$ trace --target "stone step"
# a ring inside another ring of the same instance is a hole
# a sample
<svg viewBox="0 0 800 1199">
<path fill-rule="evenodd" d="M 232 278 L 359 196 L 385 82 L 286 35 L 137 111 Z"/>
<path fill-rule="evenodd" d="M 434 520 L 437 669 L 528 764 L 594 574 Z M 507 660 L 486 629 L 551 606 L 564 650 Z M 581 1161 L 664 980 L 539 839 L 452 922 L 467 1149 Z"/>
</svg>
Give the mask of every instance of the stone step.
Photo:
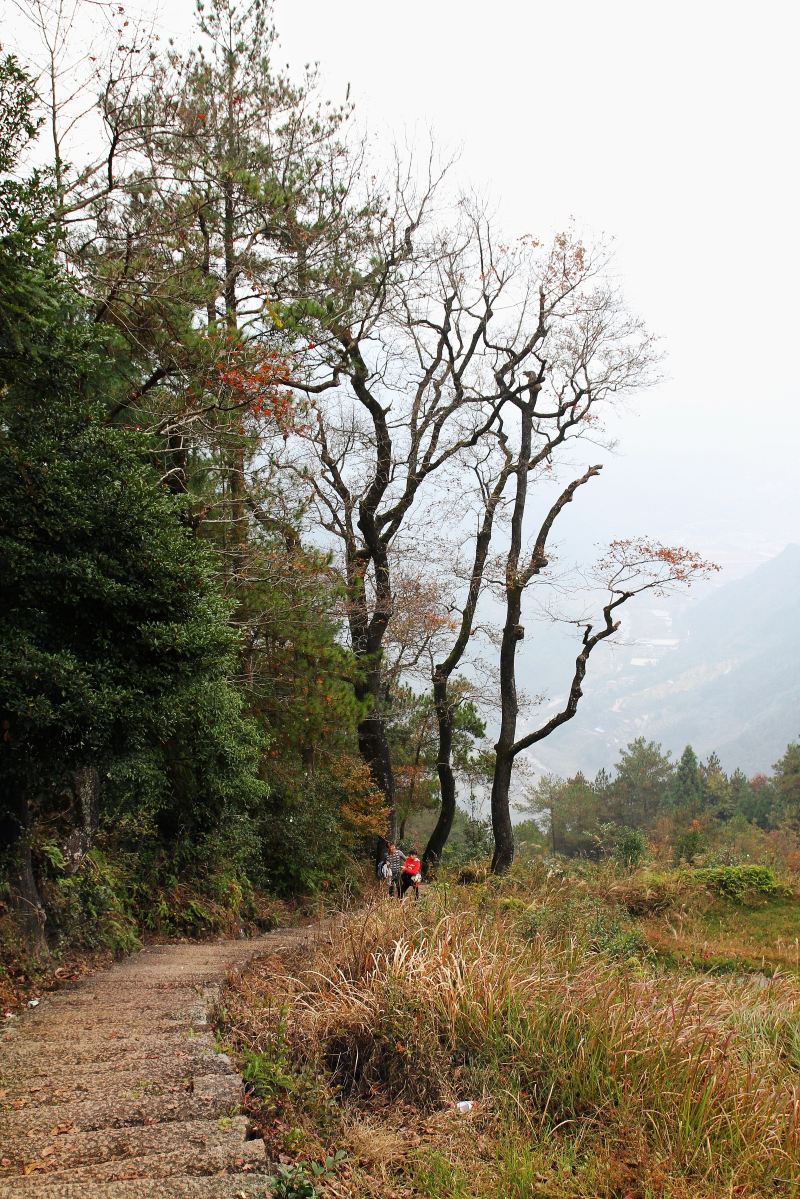
<svg viewBox="0 0 800 1199">
<path fill-rule="evenodd" d="M 250 1199 L 254 1197 L 261 1199 L 271 1193 L 265 1176 L 260 1170 L 247 1174 L 204 1176 L 171 1176 L 167 1186 L 160 1180 L 147 1179 L 93 1183 L 89 1188 L 85 1182 L 49 1182 L 35 1175 L 7 1186 L 0 1182 L 0 1199 Z"/>
<path fill-rule="evenodd" d="M 24 1008 L 23 1020 L 33 1019 L 45 1012 L 75 1012 L 83 1008 L 123 1008 L 127 1011 L 158 1011 L 161 1007 L 165 1011 L 197 1003 L 202 988 L 193 987 L 190 983 L 171 984 L 167 987 L 158 988 L 151 986 L 141 995 L 120 989 L 119 980 L 115 980 L 113 987 L 108 984 L 88 990 L 72 990 L 68 992 L 55 992 L 44 996 L 31 1008 Z"/>
<path fill-rule="evenodd" d="M 238 1114 L 241 1097 L 240 1077 L 233 1074 L 201 1076 L 193 1079 L 191 1091 L 178 1084 L 160 1094 L 141 1093 L 127 1098 L 94 1094 L 78 1101 L 52 1105 L 29 1104 L 16 1110 L 4 1111 L 0 1117 L 0 1142 L 5 1152 L 60 1124 L 67 1124 L 77 1131 L 89 1131 L 179 1120 L 211 1119 Z"/>
<path fill-rule="evenodd" d="M 143 992 L 155 994 L 167 993 L 175 989 L 200 988 L 217 984 L 232 969 L 238 968 L 242 962 L 250 959 L 232 960 L 228 958 L 220 958 L 216 962 L 212 960 L 199 964 L 187 962 L 185 966 L 178 965 L 168 979 L 164 978 L 163 972 L 155 963 L 151 968 L 141 969 L 127 973 L 122 970 L 112 972 L 103 981 L 100 995 L 112 995 L 120 982 L 124 982 L 126 987 L 141 987 Z"/>
<path fill-rule="evenodd" d="M 97 1130 L 89 1132 L 57 1131 L 65 1125 L 60 1125 L 26 1140 L 7 1152 L 9 1165 L 0 1169 L 0 1179 L 5 1179 L 6 1175 L 24 1173 L 25 1168 L 36 1162 L 46 1165 L 48 1171 L 68 1170 L 92 1163 L 102 1163 L 152 1156 L 187 1146 L 195 1146 L 198 1158 L 208 1149 L 243 1145 L 247 1137 L 248 1121 L 244 1116 L 216 1120 L 183 1121 Z"/>
<path fill-rule="evenodd" d="M 130 994 L 116 986 L 105 989 L 70 993 L 45 995 L 33 1009 L 26 1009 L 23 1015 L 23 1021 L 35 1020 L 47 1012 L 54 1014 L 75 1013 L 85 1010 L 121 1010 L 134 1012 L 177 1010 L 199 1004 L 204 987 L 199 988 L 189 985 L 174 986 L 166 990 L 157 990 L 151 987 L 141 994 Z"/>
<path fill-rule="evenodd" d="M 124 1094 L 134 1090 L 180 1082 L 195 1075 L 230 1074 L 234 1071 L 233 1063 L 227 1055 L 206 1047 L 195 1053 L 191 1052 L 169 1055 L 157 1052 L 138 1059 L 126 1058 L 124 1064 L 117 1062 L 69 1063 L 53 1062 L 45 1072 L 27 1075 L 23 1081 L 10 1080 L 0 1094 L 0 1106 L 21 1099 L 40 1105 L 67 1102 L 71 1096 L 78 1096 L 97 1089 L 96 1084 L 99 1079 L 103 1090 L 107 1095 L 112 1089 L 118 1094 Z"/>
<path fill-rule="evenodd" d="M 149 945 L 127 961 L 136 964 L 154 959 L 167 957 L 172 962 L 184 957 L 191 959 L 196 958 L 200 959 L 214 954 L 231 957 L 243 954 L 248 954 L 261 945 L 273 945 L 279 938 L 280 934 L 269 934 L 265 936 L 242 937 L 235 940 L 223 939 L 216 941 L 170 941 Z M 296 930 L 287 929 L 282 931 L 284 937 L 293 935 Z"/>
<path fill-rule="evenodd" d="M 96 1041 L 161 1041 L 164 1035 L 171 1036 L 176 1040 L 193 1036 L 191 1024 L 169 1019 L 170 1012 L 163 1012 L 162 1017 L 168 1028 L 154 1028 L 154 1023 L 144 1022 L 128 1030 L 123 1017 L 116 1028 L 113 1023 L 95 1029 Z M 0 1052 L 6 1054 L 30 1046 L 31 1053 L 35 1053 L 37 1048 L 47 1043 L 41 1040 L 42 1034 L 47 1034 L 46 1021 L 39 1024 L 25 1024 L 22 1029 L 15 1029 L 0 1038 Z M 71 1038 L 65 1038 L 64 1046 L 65 1052 L 71 1047 Z M 210 1034 L 206 1027 L 204 1031 L 206 1036 Z M 82 1033 L 91 1030 L 82 1029 Z"/>
<path fill-rule="evenodd" d="M 37 1014 L 47 1010 L 74 1010 L 97 1003 L 138 1010 L 169 1008 L 185 999 L 187 1003 L 197 1002 L 198 996 L 197 989 L 189 985 L 172 983 L 156 986 L 151 984 L 144 994 L 131 994 L 121 991 L 116 980 L 112 983 L 105 979 L 97 979 L 94 986 L 89 983 L 80 988 L 66 989 L 50 992 L 41 997 L 39 1005 L 34 1009 Z M 28 1009 L 24 1019 L 31 1017 Z"/>
<path fill-rule="evenodd" d="M 262 941 L 154 946 L 98 975 L 42 998 L 42 1003 L 0 1029 L 0 1199 L 245 1199 L 272 1194 L 263 1141 L 247 1139 L 247 1122 L 241 1115 L 241 1080 L 231 1060 L 218 1050 L 207 1016 L 227 974 L 262 952 L 279 952 L 283 945 L 298 944 L 298 934 L 270 935 Z"/>
<path fill-rule="evenodd" d="M 93 1039 L 101 1041 L 107 1038 L 116 1039 L 176 1033 L 186 1034 L 194 1025 L 188 1015 L 181 1012 L 171 1013 L 162 1011 L 139 1014 L 132 1018 L 126 1014 L 111 1010 L 95 1016 L 90 1012 L 76 1013 L 72 1016 L 65 1014 L 29 1022 L 26 1031 L 26 1040 L 28 1044 L 58 1043 L 65 1046 L 78 1045 Z M 202 1018 L 202 1031 L 208 1030 L 208 1023 Z"/>
<path fill-rule="evenodd" d="M 216 971 L 227 962 L 234 963 L 248 959 L 266 950 L 275 952 L 278 942 L 267 945 L 262 941 L 255 939 L 211 945 L 205 944 L 198 954 L 198 944 L 173 944 L 149 948 L 112 966 L 105 974 L 106 978 L 121 974 L 151 973 L 155 970 L 163 970 L 164 962 L 168 963 L 167 977 L 176 977 L 186 970 L 198 972 L 210 966 Z"/>
<path fill-rule="evenodd" d="M 123 1032 L 118 1035 L 109 1033 L 107 1037 L 64 1046 L 59 1058 L 63 1063 L 80 1065 L 95 1062 L 108 1062 L 129 1058 L 139 1058 L 166 1053 L 188 1053 L 194 1048 L 215 1048 L 215 1039 L 208 1031 L 177 1027 L 171 1033 L 150 1033 L 142 1031 L 129 1036 Z M 53 1044 L 47 1041 L 27 1041 L 23 1039 L 0 1044 L 0 1089 L 22 1069 L 38 1072 L 53 1059 Z"/>
<path fill-rule="evenodd" d="M 46 1169 L 20 1178 L 15 1178 L 6 1184 L 16 1188 L 12 1193 L 15 1199 L 35 1193 L 33 1186 L 45 1180 L 49 1183 L 82 1183 L 87 1198 L 95 1194 L 94 1188 L 98 1183 L 147 1179 L 163 1180 L 162 1195 L 171 1197 L 170 1180 L 172 1176 L 214 1175 L 224 1171 L 230 1174 L 237 1174 L 251 1170 L 266 1171 L 265 1147 L 262 1141 L 237 1141 L 231 1138 L 228 1143 L 219 1143 L 202 1148 L 196 1144 L 185 1144 L 156 1153 L 129 1159 L 96 1162 L 67 1169 L 51 1171 L 46 1160 L 41 1163 Z M 32 1184 L 30 1190 L 25 1190 L 28 1183 Z"/>
</svg>

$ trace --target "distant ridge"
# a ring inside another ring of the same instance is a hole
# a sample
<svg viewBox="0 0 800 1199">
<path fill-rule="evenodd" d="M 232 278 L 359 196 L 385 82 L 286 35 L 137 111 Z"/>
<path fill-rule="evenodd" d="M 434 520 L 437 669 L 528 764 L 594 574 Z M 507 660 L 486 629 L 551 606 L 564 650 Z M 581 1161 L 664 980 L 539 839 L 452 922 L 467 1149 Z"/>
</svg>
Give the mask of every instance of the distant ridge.
<svg viewBox="0 0 800 1199">
<path fill-rule="evenodd" d="M 618 654 L 619 664 L 602 678 L 588 681 L 585 698 L 576 719 L 543 746 L 541 756 L 546 767 L 563 774 L 582 769 L 586 774 L 615 763 L 619 749 L 638 735 L 658 741 L 676 755 L 690 742 L 701 757 L 716 749 L 726 770 L 739 766 L 749 774 L 768 771 L 790 741 L 800 737 L 800 545 L 793 544 L 747 576 L 724 585 L 689 607 L 672 625 L 671 636 L 678 645 L 662 650 L 642 668 L 642 655 L 652 651 L 632 648 L 629 654 Z"/>
</svg>

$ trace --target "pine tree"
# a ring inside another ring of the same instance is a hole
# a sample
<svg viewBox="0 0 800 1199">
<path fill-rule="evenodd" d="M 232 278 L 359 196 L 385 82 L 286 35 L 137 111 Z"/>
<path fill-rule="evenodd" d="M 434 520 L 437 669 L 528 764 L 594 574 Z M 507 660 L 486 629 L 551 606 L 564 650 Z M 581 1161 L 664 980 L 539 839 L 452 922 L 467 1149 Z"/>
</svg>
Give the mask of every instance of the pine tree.
<svg viewBox="0 0 800 1199">
<path fill-rule="evenodd" d="M 722 769 L 720 760 L 716 752 L 712 752 L 707 761 L 700 769 L 704 796 L 704 809 L 716 820 L 724 822 L 729 820 L 736 809 L 730 782 Z"/>
<path fill-rule="evenodd" d="M 618 824 L 632 827 L 645 828 L 651 825 L 663 807 L 673 770 L 669 753 L 665 754 L 659 744 L 639 737 L 621 751 L 611 789 L 612 796 L 611 807 L 613 818 Z"/>
<path fill-rule="evenodd" d="M 775 773 L 774 782 L 778 818 L 794 828 L 800 828 L 800 742 L 794 742 L 789 744 L 781 759 L 773 767 Z"/>
<path fill-rule="evenodd" d="M 15 232 L 0 245 L 9 272 L 31 303 L 11 321 L 0 319 L 0 581 L 0 695 L 1 749 L 0 824 L 10 891 L 32 945 L 43 948 L 43 913 L 37 889 L 34 852 L 38 825 L 46 819 L 50 836 L 80 830 L 85 850 L 103 817 L 115 821 L 134 808 L 177 867 L 195 855 L 209 864 L 209 838 L 223 833 L 256 806 L 264 791 L 258 777 L 258 737 L 229 681 L 238 640 L 229 623 L 230 610 L 215 581 L 212 556 L 181 522 L 177 502 L 161 487 L 150 463 L 152 446 L 144 435 L 108 427 L 103 418 L 109 398 L 126 383 L 124 360 L 112 335 L 94 324 L 46 249 L 35 249 Z"/>
<path fill-rule="evenodd" d="M 703 809 L 703 786 L 697 757 L 691 746 L 687 745 L 682 754 L 671 781 L 668 794 L 670 805 L 682 818 L 695 819 Z"/>
</svg>

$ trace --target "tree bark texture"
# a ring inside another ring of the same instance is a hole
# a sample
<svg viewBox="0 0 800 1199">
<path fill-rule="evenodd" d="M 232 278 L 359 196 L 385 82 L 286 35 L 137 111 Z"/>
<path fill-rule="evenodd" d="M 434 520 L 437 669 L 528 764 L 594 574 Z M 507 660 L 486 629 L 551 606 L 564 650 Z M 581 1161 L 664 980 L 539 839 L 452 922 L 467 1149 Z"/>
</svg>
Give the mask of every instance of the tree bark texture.
<svg viewBox="0 0 800 1199">
<path fill-rule="evenodd" d="M 43 956 L 47 951 L 45 928 L 46 917 L 39 893 L 34 872 L 31 845 L 31 824 L 29 803 L 24 783 L 15 772 L 8 772 L 4 783 L 7 788 L 9 849 L 8 886 L 11 907 L 18 929 L 28 951 L 34 956 Z M 7 750 L 3 756 L 9 758 L 11 750 Z"/>
<path fill-rule="evenodd" d="M 363 682 L 357 682 L 354 689 L 357 701 L 367 706 L 366 714 L 360 719 L 357 729 L 359 753 L 369 770 L 374 783 L 382 792 L 385 798 L 387 821 L 387 837 L 389 841 L 395 840 L 397 831 L 396 794 L 394 775 L 382 701 L 382 684 L 380 664 L 382 657 L 381 645 L 382 633 L 377 648 L 370 652 L 358 649 L 354 644 L 354 651 L 357 663 L 364 668 L 366 676 Z"/>
<path fill-rule="evenodd" d="M 509 869 L 513 862 L 514 852 L 513 829 L 510 816 L 509 801 L 509 794 L 513 765 L 513 753 L 506 748 L 497 751 L 491 798 L 491 818 L 495 845 L 491 867 L 492 873 L 502 873 Z"/>
<path fill-rule="evenodd" d="M 506 566 L 506 617 L 502 637 L 500 659 L 501 721 L 498 740 L 495 746 L 496 759 L 491 798 L 491 817 L 495 847 L 492 864 L 492 872 L 499 873 L 509 868 L 513 861 L 514 849 L 509 809 L 509 796 L 518 710 L 515 670 L 515 659 L 520 621 L 522 597 L 520 566 L 524 517 L 527 499 L 529 465 L 531 457 L 533 406 L 532 401 L 519 404 L 521 419 L 520 446 L 516 472 L 516 495 L 512 514 L 510 543 Z"/>
<path fill-rule="evenodd" d="M 454 725 L 454 711 L 449 701 L 447 676 L 438 671 L 434 677 L 434 699 L 437 715 L 439 739 L 437 770 L 440 786 L 441 804 L 438 818 L 423 855 L 423 866 L 426 871 L 438 863 L 451 832 L 456 809 L 456 784 L 451 762 Z"/>
</svg>

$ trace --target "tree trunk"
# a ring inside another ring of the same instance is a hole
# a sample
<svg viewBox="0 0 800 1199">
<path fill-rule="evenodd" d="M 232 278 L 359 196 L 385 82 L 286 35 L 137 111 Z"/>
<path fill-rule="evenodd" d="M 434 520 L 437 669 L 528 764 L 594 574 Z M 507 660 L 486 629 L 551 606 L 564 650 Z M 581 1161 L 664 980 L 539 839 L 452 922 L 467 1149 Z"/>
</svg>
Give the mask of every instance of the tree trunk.
<svg viewBox="0 0 800 1199">
<path fill-rule="evenodd" d="M 397 827 L 394 776 L 384 717 L 381 708 L 381 686 L 380 667 L 369 670 L 365 682 L 356 686 L 356 697 L 360 702 L 371 701 L 371 708 L 358 724 L 358 744 L 361 757 L 368 766 L 375 785 L 385 796 L 387 816 L 386 838 L 389 842 L 396 841 Z"/>
<path fill-rule="evenodd" d="M 229 467 L 230 520 L 231 526 L 231 574 L 235 591 L 243 584 L 247 562 L 247 541 L 245 463 L 245 432 L 242 416 L 239 428 L 233 430 L 233 444 Z M 237 292 L 238 270 L 235 247 L 236 218 L 234 184 L 232 175 L 227 172 L 222 185 L 224 201 L 223 230 L 223 247 L 225 267 L 224 296 L 226 330 L 231 337 L 238 333 L 238 315 Z"/>
<path fill-rule="evenodd" d="M 382 717 L 371 714 L 360 721 L 358 728 L 358 741 L 360 754 L 368 766 L 375 785 L 382 791 L 386 801 L 387 822 L 386 837 L 389 842 L 396 841 L 396 816 L 394 779 L 389 746 Z"/>
<path fill-rule="evenodd" d="M 506 616 L 501 643 L 500 664 L 501 724 L 499 737 L 495 747 L 496 760 L 491 799 L 492 823 L 495 845 L 492 863 L 492 873 L 500 873 L 509 868 L 513 860 L 514 847 L 509 808 L 509 791 L 514 758 L 518 704 L 516 687 L 515 658 L 521 630 L 520 623 L 523 587 L 520 575 L 520 562 L 532 439 L 533 401 L 520 403 L 521 424 L 519 453 L 516 470 L 516 493 L 511 522 L 511 538 L 506 564 L 505 590 L 506 594 Z"/>
<path fill-rule="evenodd" d="M 370 770 L 372 780 L 385 797 L 387 817 L 386 837 L 389 842 L 396 841 L 397 825 L 395 782 L 383 708 L 382 665 L 383 652 L 382 644 L 392 611 L 392 604 L 388 558 L 382 549 L 375 556 L 378 560 L 375 566 L 377 595 L 373 615 L 369 614 L 364 580 L 371 553 L 357 550 L 352 542 L 348 547 L 347 575 L 350 598 L 348 619 L 353 649 L 359 671 L 354 687 L 356 700 L 367 707 L 366 715 L 358 722 L 358 751 Z"/>
<path fill-rule="evenodd" d="M 456 809 L 456 784 L 451 762 L 454 721 L 454 712 L 448 701 L 448 678 L 439 673 L 434 676 L 434 698 L 438 720 L 439 742 L 437 769 L 440 784 L 441 806 L 436 825 L 430 837 L 423 856 L 423 867 L 427 870 L 438 863 L 451 832 Z"/>
<path fill-rule="evenodd" d="M 167 439 L 166 461 L 167 469 L 167 485 L 172 495 L 187 495 L 186 469 L 188 456 L 188 452 L 184 437 L 176 430 L 171 430 Z M 185 523 L 190 524 L 192 516 L 190 507 L 184 514 L 183 518 Z"/>
<path fill-rule="evenodd" d="M 27 952 L 37 957 L 47 954 L 47 945 L 44 930 L 46 917 L 39 893 L 34 873 L 31 850 L 31 833 L 30 810 L 24 784 L 13 775 L 5 781 L 8 788 L 10 849 L 8 876 L 8 884 L 11 909 Z"/>
<path fill-rule="evenodd" d="M 513 863 L 514 852 L 513 831 L 509 807 L 509 793 L 514 758 L 510 752 L 498 749 L 491 796 L 491 808 L 492 824 L 495 846 L 491 867 L 493 873 L 504 873 Z"/>
<path fill-rule="evenodd" d="M 78 870 L 84 858 L 91 848 L 99 825 L 100 799 L 100 775 L 96 767 L 84 766 L 72 771 L 71 785 L 77 817 L 75 827 L 68 837 L 64 847 L 69 869 L 73 873 Z"/>
</svg>

